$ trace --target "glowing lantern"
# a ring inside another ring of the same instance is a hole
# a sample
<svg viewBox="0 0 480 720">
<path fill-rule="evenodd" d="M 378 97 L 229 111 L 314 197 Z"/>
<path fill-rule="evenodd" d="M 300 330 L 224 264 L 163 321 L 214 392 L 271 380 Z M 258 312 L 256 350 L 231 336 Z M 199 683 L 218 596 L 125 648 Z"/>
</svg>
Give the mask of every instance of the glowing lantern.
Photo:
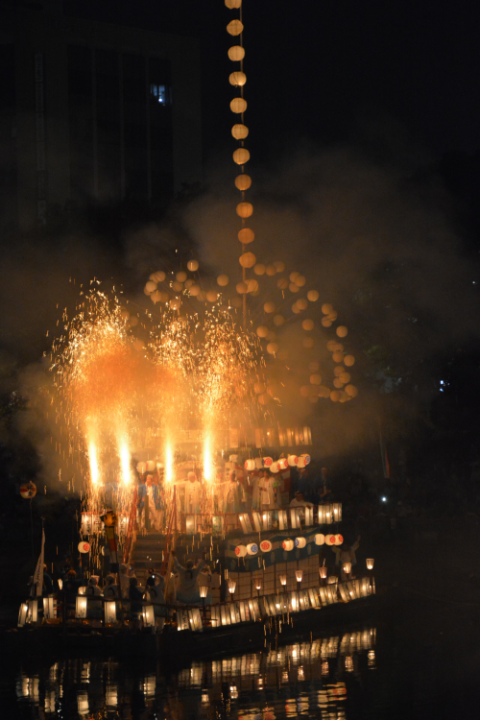
<svg viewBox="0 0 480 720">
<path fill-rule="evenodd" d="M 274 264 L 275 267 L 277 272 L 283 272 L 285 269 L 285 263 L 281 261 L 275 261 Z"/>
<path fill-rule="evenodd" d="M 242 545 L 238 545 L 240 546 L 236 546 L 235 551 L 235 555 L 238 557 L 245 557 L 247 553 L 247 549 L 246 546 Z"/>
<path fill-rule="evenodd" d="M 180 292 L 182 289 L 183 291 L 183 283 L 178 281 L 174 281 L 172 284 L 172 289 L 177 292 Z"/>
<path fill-rule="evenodd" d="M 322 312 L 324 315 L 328 315 L 329 313 L 333 312 L 333 307 L 332 305 L 328 303 L 324 303 L 321 308 Z"/>
<path fill-rule="evenodd" d="M 153 281 L 150 280 L 146 283 L 145 288 L 146 293 L 150 293 L 154 292 L 157 288 L 157 283 L 156 283 Z"/>
<path fill-rule="evenodd" d="M 251 543 L 247 544 L 247 553 L 250 555 L 254 555 L 258 553 L 258 545 L 255 543 Z"/>
<path fill-rule="evenodd" d="M 333 544 L 340 546 L 338 545 L 342 545 L 344 540 L 343 536 L 340 534 L 336 534 L 335 537 L 335 543 Z"/>
<path fill-rule="evenodd" d="M 336 330 L 336 332 L 337 336 L 343 338 L 347 336 L 348 332 L 348 330 L 346 326 L 338 326 Z"/>
<path fill-rule="evenodd" d="M 347 562 L 343 564 L 343 572 L 348 575 L 351 571 L 352 567 L 352 563 L 351 562 Z"/>
<path fill-rule="evenodd" d="M 279 348 L 279 345 L 276 343 L 269 343 L 267 346 L 267 351 L 268 353 L 273 355 L 277 353 Z"/>
<path fill-rule="evenodd" d="M 309 337 L 303 339 L 303 343 L 302 343 L 305 348 L 309 349 L 313 347 L 315 342 L 313 338 Z"/>
<path fill-rule="evenodd" d="M 286 278 L 279 278 L 277 281 L 277 287 L 283 290 L 287 288 L 289 285 L 288 279 Z"/>
<path fill-rule="evenodd" d="M 372 558 L 367 558 L 366 561 L 366 566 L 368 570 L 373 570 L 374 566 L 374 559 Z"/>
<path fill-rule="evenodd" d="M 295 540 L 295 547 L 302 548 L 304 548 L 306 545 L 306 538 L 304 537 L 296 537 Z"/>
<path fill-rule="evenodd" d="M 237 9 L 241 7 L 242 1 L 243 0 L 225 0 L 225 6 L 229 9 Z"/>
<path fill-rule="evenodd" d="M 105 601 L 103 606 L 104 610 L 104 621 L 105 625 L 110 624 L 116 623 L 116 601 Z"/>
<path fill-rule="evenodd" d="M 229 83 L 233 86 L 237 87 L 241 87 L 245 85 L 247 80 L 245 73 L 241 71 L 235 71 L 229 75 Z"/>
<path fill-rule="evenodd" d="M 302 298 L 301 298 L 297 300 L 297 305 L 299 309 L 304 310 L 308 307 L 308 302 L 306 299 Z M 312 328 L 313 326 L 313 321 L 312 323 Z"/>
<path fill-rule="evenodd" d="M 344 385 L 349 383 L 351 379 L 351 375 L 350 374 L 346 372 L 342 372 L 338 377 Z"/>
<path fill-rule="evenodd" d="M 334 402 L 338 402 L 340 399 L 340 394 L 338 390 L 335 390 L 330 392 L 330 399 Z"/>
<path fill-rule="evenodd" d="M 255 239 L 255 235 L 253 231 L 249 228 L 242 228 L 238 233 L 238 237 L 239 241 L 243 244 L 247 244 L 251 243 Z"/>
<path fill-rule="evenodd" d="M 187 274 L 183 271 L 181 271 L 176 273 L 176 277 L 177 281 L 184 283 L 187 278 Z"/>
<path fill-rule="evenodd" d="M 305 285 L 306 281 L 305 277 L 299 274 L 295 277 L 297 278 L 294 281 L 297 286 L 302 287 Z"/>
<path fill-rule="evenodd" d="M 268 334 L 268 328 L 265 326 L 259 326 L 256 331 L 257 335 L 261 338 L 265 338 Z"/>
<path fill-rule="evenodd" d="M 287 458 L 280 458 L 277 462 L 278 466 L 280 470 L 284 470 L 288 469 L 289 466 Z"/>
<path fill-rule="evenodd" d="M 273 321 L 274 325 L 278 327 L 284 324 L 285 320 L 283 316 L 281 315 L 276 315 L 275 317 L 274 315 Z"/>
<path fill-rule="evenodd" d="M 304 319 L 302 323 L 302 328 L 307 331 L 311 331 L 312 330 L 314 326 L 314 322 L 310 319 Z M 297 304 L 299 305 L 299 301 Z"/>
<path fill-rule="evenodd" d="M 343 361 L 344 357 L 343 352 L 341 351 L 336 351 L 332 354 L 332 358 L 336 363 L 340 363 Z"/>
<path fill-rule="evenodd" d="M 315 302 L 318 300 L 319 296 L 319 295 L 318 291 L 314 290 L 310 290 L 307 294 L 307 297 L 310 302 Z"/>
<path fill-rule="evenodd" d="M 331 327 L 332 323 L 328 318 L 324 317 L 321 321 L 322 326 L 327 328 L 330 327 Z"/>
<path fill-rule="evenodd" d="M 151 294 L 151 299 L 154 303 L 155 304 L 162 301 L 162 296 L 165 294 L 157 290 Z"/>
<path fill-rule="evenodd" d="M 237 45 L 229 48 L 228 52 L 228 56 L 231 61 L 236 62 L 240 62 L 245 56 L 245 51 L 243 47 Z"/>
<path fill-rule="evenodd" d="M 242 165 L 248 162 L 250 158 L 250 153 L 247 149 L 242 147 L 243 148 L 238 148 L 234 151 L 233 155 L 233 159 L 236 164 Z M 238 208 L 237 211 L 238 213 Z"/>
<path fill-rule="evenodd" d="M 270 540 L 263 540 L 260 544 L 260 548 L 262 552 L 269 552 L 272 550 L 273 546 Z"/>
<path fill-rule="evenodd" d="M 155 623 L 154 606 L 152 605 L 144 605 L 142 609 L 144 627 L 154 627 Z"/>
<path fill-rule="evenodd" d="M 258 293 L 259 287 L 258 281 L 254 279 L 250 279 L 246 281 L 247 288 L 247 292 L 251 293 L 253 294 Z"/>
<path fill-rule="evenodd" d="M 241 114 L 245 112 L 247 108 L 247 103 L 244 99 L 240 97 L 235 97 L 230 103 L 230 108 L 233 113 L 237 114 Z"/>
<path fill-rule="evenodd" d="M 161 271 L 158 271 L 150 275 L 149 279 L 154 281 L 155 282 L 159 283 L 164 281 L 166 276 L 165 272 Z"/>
<path fill-rule="evenodd" d="M 194 260 L 190 260 L 187 264 L 187 269 L 193 272 L 194 272 L 198 270 L 199 265 L 198 261 Z"/>
<path fill-rule="evenodd" d="M 295 571 L 296 581 L 300 583 L 303 579 L 303 570 L 300 569 Z"/>
<path fill-rule="evenodd" d="M 344 364 L 348 367 L 350 367 L 354 365 L 355 363 L 355 357 L 352 355 L 346 355 L 344 358 Z"/>
<path fill-rule="evenodd" d="M 180 299 L 172 299 L 169 304 L 172 310 L 176 311 L 180 309 L 182 303 Z"/>
<path fill-rule="evenodd" d="M 228 285 L 229 281 L 229 279 L 227 275 L 223 274 L 217 277 L 217 282 L 219 286 L 224 287 Z"/>
<path fill-rule="evenodd" d="M 331 546 L 335 544 L 335 536 L 333 535 L 328 535 L 325 537 L 325 541 L 327 545 Z"/>
<path fill-rule="evenodd" d="M 310 377 L 310 383 L 313 385 L 320 385 L 322 380 L 322 377 L 318 374 L 312 374 Z"/>
<path fill-rule="evenodd" d="M 358 390 L 355 386 L 350 384 L 346 386 L 345 391 L 348 396 L 352 398 L 357 396 L 358 394 Z"/>
<path fill-rule="evenodd" d="M 31 499 L 36 495 L 37 491 L 36 485 L 31 481 L 20 486 L 20 493 L 22 498 L 27 499 Z"/>
<path fill-rule="evenodd" d="M 267 313 L 271 313 L 275 311 L 275 304 L 272 302 L 268 302 L 264 304 L 264 311 Z"/>
<path fill-rule="evenodd" d="M 243 31 L 244 27 L 241 21 L 236 19 L 230 22 L 227 26 L 227 31 L 230 35 L 235 36 L 240 35 Z M 235 0 L 228 0 L 229 2 L 233 2 Z"/>
<path fill-rule="evenodd" d="M 255 470 L 255 460 L 253 459 L 247 459 L 244 464 L 244 466 L 247 471 L 251 471 Z"/>
<path fill-rule="evenodd" d="M 27 603 L 22 603 L 20 606 L 19 614 L 17 624 L 20 627 L 26 626 L 25 625 L 27 621 L 28 611 L 29 608 Z"/>
<path fill-rule="evenodd" d="M 279 468 L 278 462 L 273 462 L 271 466 L 270 465 L 270 470 L 271 472 L 276 474 L 277 473 L 280 471 L 280 466 Z"/>
<path fill-rule="evenodd" d="M 310 455 L 306 454 L 302 454 L 297 460 L 297 467 L 299 468 L 303 468 L 307 466 L 311 462 L 311 458 Z"/>
<path fill-rule="evenodd" d="M 291 539 L 287 539 L 282 542 L 282 546 L 284 550 L 288 552 L 294 549 L 294 541 Z"/>
<path fill-rule="evenodd" d="M 89 552 L 90 550 L 90 544 L 87 542 L 83 541 L 79 543 L 77 547 L 80 553 L 85 554 Z"/>
<path fill-rule="evenodd" d="M 337 377 L 336 377 L 333 382 L 333 384 L 335 388 L 339 389 L 343 387 L 343 382 Z"/>
<path fill-rule="evenodd" d="M 245 174 L 240 174 L 235 179 L 235 185 L 239 191 L 245 191 L 249 189 L 252 185 L 252 181 L 249 175 Z"/>
<path fill-rule="evenodd" d="M 295 283 L 291 282 L 289 285 L 289 290 L 293 293 L 294 293 L 298 292 L 300 288 Z"/>
<path fill-rule="evenodd" d="M 245 268 L 251 268 L 255 265 L 256 261 L 256 256 L 251 252 L 245 252 L 240 256 L 239 261 L 241 266 Z"/>
<path fill-rule="evenodd" d="M 206 297 L 209 302 L 215 302 L 218 298 L 218 293 L 214 291 L 209 291 L 206 293 Z"/>
<path fill-rule="evenodd" d="M 332 322 L 336 321 L 338 314 L 336 311 L 332 311 L 332 312 L 328 314 L 327 318 Z"/>
<path fill-rule="evenodd" d="M 201 291 L 201 289 L 199 285 L 195 284 L 189 288 L 189 292 L 191 296 L 196 297 L 194 296 L 198 296 Z"/>
<path fill-rule="evenodd" d="M 246 294 L 248 289 L 246 284 L 242 282 L 241 282 L 236 285 L 236 291 L 240 294 Z"/>
<path fill-rule="evenodd" d="M 290 467 L 294 467 L 297 466 L 298 461 L 298 457 L 295 455 L 289 455 L 288 458 L 288 464 Z"/>
<path fill-rule="evenodd" d="M 273 461 L 274 460 L 270 457 L 264 457 L 263 460 L 263 467 L 267 467 L 268 468 L 272 465 Z"/>
<path fill-rule="evenodd" d="M 254 272 L 257 276 L 261 276 L 265 274 L 265 265 L 261 264 L 262 263 L 258 263 L 254 266 L 253 270 Z"/>
<path fill-rule="evenodd" d="M 326 579 L 328 570 L 325 566 L 321 566 L 320 568 L 319 566 L 319 575 L 321 579 Z"/>
<path fill-rule="evenodd" d="M 320 546 L 324 544 L 325 542 L 325 537 L 323 534 L 319 533 L 318 533 L 314 535 L 315 544 L 319 546 Z"/>
<path fill-rule="evenodd" d="M 295 282 L 296 278 L 297 277 L 301 274 L 295 270 L 294 272 L 290 273 L 289 278 L 291 282 Z"/>
<path fill-rule="evenodd" d="M 76 599 L 75 617 L 81 619 L 85 619 L 87 616 L 87 597 L 83 596 L 77 596 Z"/>
<path fill-rule="evenodd" d="M 266 272 L 267 276 L 274 276 L 276 273 L 277 272 L 275 266 L 273 265 L 268 265 L 266 268 Z"/>
<path fill-rule="evenodd" d="M 333 503 L 332 506 L 333 515 L 335 523 L 336 522 L 340 522 L 342 518 L 342 504 L 340 503 Z"/>
</svg>

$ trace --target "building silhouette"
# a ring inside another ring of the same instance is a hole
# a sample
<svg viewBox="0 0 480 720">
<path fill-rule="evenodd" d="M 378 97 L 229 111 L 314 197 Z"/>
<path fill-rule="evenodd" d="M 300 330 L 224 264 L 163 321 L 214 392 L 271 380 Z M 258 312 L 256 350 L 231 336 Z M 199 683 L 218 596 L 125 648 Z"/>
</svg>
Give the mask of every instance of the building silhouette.
<svg viewBox="0 0 480 720">
<path fill-rule="evenodd" d="M 53 211 L 135 203 L 163 206 L 186 184 L 195 184 L 201 180 L 201 156 L 200 59 L 199 44 L 191 38 L 75 17 L 68 15 L 61 0 L 34 2 L 0 0 L 0 222 L 3 227 L 25 230 L 46 224 Z"/>
</svg>

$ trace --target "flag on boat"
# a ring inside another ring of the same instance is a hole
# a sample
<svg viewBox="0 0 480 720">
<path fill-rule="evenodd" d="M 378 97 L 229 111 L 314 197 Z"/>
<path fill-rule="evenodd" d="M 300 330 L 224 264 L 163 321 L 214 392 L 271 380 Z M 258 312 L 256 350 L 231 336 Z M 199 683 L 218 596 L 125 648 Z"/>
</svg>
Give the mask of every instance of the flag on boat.
<svg viewBox="0 0 480 720">
<path fill-rule="evenodd" d="M 41 550 L 36 566 L 33 580 L 35 587 L 35 596 L 38 597 L 42 596 L 43 588 L 44 562 L 44 555 L 45 533 L 43 528 L 42 530 L 42 539 Z"/>
</svg>

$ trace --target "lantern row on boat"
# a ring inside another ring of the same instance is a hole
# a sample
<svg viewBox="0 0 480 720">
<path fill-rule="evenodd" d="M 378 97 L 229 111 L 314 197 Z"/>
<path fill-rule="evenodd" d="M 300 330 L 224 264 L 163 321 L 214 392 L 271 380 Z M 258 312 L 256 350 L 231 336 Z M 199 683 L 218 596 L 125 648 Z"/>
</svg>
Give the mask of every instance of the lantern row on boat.
<svg viewBox="0 0 480 720">
<path fill-rule="evenodd" d="M 301 456 L 289 455 L 288 458 L 280 458 L 275 462 L 272 457 L 254 458 L 255 459 L 250 458 L 245 461 L 244 466 L 246 471 L 253 471 L 261 469 L 267 469 L 274 474 L 292 467 L 304 468 L 310 463 L 311 459 L 310 455 L 306 454 L 302 454 Z"/>
<path fill-rule="evenodd" d="M 342 507 L 341 502 L 327 505 L 311 506 L 299 506 L 286 509 L 272 510 L 260 512 L 256 511 L 249 513 L 240 513 L 238 516 L 242 531 L 246 534 L 271 530 L 277 526 L 279 530 L 300 529 L 304 526 L 309 528 L 315 524 L 332 524 L 341 520 L 342 514 Z M 317 545 L 326 543 L 327 545 L 342 544 L 343 540 L 342 536 L 338 535 L 327 536 L 319 535 L 315 541 Z M 187 532 L 194 532 L 195 515 L 186 515 Z M 330 538 L 341 538 L 340 542 L 335 539 Z"/>
</svg>

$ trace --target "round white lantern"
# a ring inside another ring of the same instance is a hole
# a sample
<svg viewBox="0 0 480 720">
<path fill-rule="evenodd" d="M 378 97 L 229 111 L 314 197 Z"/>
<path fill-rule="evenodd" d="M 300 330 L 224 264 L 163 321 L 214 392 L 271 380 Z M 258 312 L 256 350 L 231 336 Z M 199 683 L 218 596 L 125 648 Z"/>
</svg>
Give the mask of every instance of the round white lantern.
<svg viewBox="0 0 480 720">
<path fill-rule="evenodd" d="M 320 546 L 324 544 L 325 542 L 325 537 L 323 534 L 319 533 L 317 533 L 314 538 L 315 542 L 315 544 Z"/>
<path fill-rule="evenodd" d="M 242 545 L 238 545 L 240 546 L 236 546 L 235 551 L 235 555 L 238 557 L 245 557 L 247 553 L 247 549 L 246 546 Z"/>
<path fill-rule="evenodd" d="M 247 544 L 247 553 L 250 555 L 254 555 L 258 553 L 258 545 L 255 543 L 251 543 Z"/>
<path fill-rule="evenodd" d="M 293 550 L 294 546 L 294 541 L 291 539 L 287 539 L 283 541 L 282 546 L 285 551 L 289 551 Z"/>
<path fill-rule="evenodd" d="M 295 540 L 295 547 L 300 548 L 304 548 L 306 545 L 306 538 L 304 537 L 296 537 Z"/>
</svg>

